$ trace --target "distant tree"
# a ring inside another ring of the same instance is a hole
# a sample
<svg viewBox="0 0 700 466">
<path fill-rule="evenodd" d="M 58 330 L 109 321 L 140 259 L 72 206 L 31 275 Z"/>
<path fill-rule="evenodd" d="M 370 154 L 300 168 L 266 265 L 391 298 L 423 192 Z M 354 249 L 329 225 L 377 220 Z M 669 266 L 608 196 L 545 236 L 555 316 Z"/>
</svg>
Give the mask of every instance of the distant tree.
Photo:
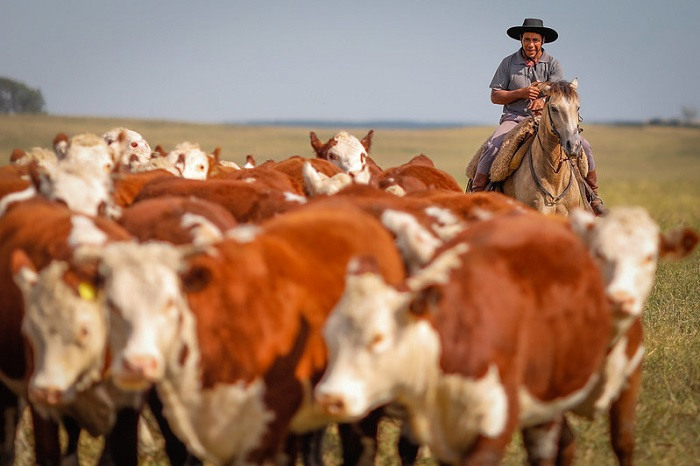
<svg viewBox="0 0 700 466">
<path fill-rule="evenodd" d="M 0 77 L 0 114 L 37 113 L 45 113 L 45 102 L 40 89 L 32 89 L 20 82 L 4 77 Z"/>
<path fill-rule="evenodd" d="M 698 116 L 698 111 L 696 108 L 692 107 L 682 107 L 681 111 L 683 118 L 684 122 L 688 123 L 692 123 L 696 121 Z"/>
</svg>

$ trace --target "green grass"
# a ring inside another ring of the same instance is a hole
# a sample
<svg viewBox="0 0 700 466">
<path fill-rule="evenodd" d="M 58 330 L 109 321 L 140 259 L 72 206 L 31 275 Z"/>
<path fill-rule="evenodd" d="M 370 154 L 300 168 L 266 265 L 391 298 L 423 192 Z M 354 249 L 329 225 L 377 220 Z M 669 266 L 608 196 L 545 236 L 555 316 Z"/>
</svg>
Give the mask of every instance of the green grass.
<svg viewBox="0 0 700 466">
<path fill-rule="evenodd" d="M 691 257 L 679 262 L 661 262 L 655 285 L 644 312 L 646 358 L 644 364 L 642 391 L 637 411 L 637 463 L 643 465 L 700 465 L 700 254 L 697 250 Z M 646 207 L 664 230 L 683 225 L 700 230 L 700 130 L 689 128 L 586 126 L 584 134 L 594 147 L 601 194 L 607 206 L 638 205 Z M 182 141 L 198 142 L 204 150 L 222 149 L 222 158 L 243 164 L 246 154 L 253 154 L 259 163 L 268 159 L 279 160 L 292 155 L 312 156 L 308 130 L 314 130 L 323 141 L 337 132 L 331 129 L 202 125 L 162 121 L 67 118 L 44 116 L 0 116 L 0 164 L 6 164 L 12 148 L 48 147 L 58 131 L 71 135 L 83 132 L 101 133 L 115 126 L 125 126 L 140 132 L 154 148 L 158 143 L 167 149 Z M 437 166 L 452 174 L 464 187 L 466 183 L 464 168 L 493 127 L 477 127 L 437 130 L 376 130 L 370 155 L 384 168 L 399 164 L 420 153 L 430 156 Z M 577 464 L 586 465 L 616 464 L 609 445 L 606 418 L 600 417 L 592 422 L 576 419 L 572 422 L 578 437 Z M 397 434 L 395 425 L 389 421 L 382 426 L 381 465 L 397 464 L 393 442 Z M 525 458 L 517 437 L 508 449 L 504 464 L 522 464 Z M 152 448 L 142 447 L 143 464 L 164 464 L 164 457 Z M 336 437 L 331 433 L 328 437 L 326 458 L 329 464 L 338 464 Z M 86 439 L 82 448 L 86 453 L 99 450 L 94 439 Z M 358 137 L 364 136 L 370 128 L 350 131 Z M 435 464 L 432 460 L 422 459 L 419 464 Z"/>
</svg>

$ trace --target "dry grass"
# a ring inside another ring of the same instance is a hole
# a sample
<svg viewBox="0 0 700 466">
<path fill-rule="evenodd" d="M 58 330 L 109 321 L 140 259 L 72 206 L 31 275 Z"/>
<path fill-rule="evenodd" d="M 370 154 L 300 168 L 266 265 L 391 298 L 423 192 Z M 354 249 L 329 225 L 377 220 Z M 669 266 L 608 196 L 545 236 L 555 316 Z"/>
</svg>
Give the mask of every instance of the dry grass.
<svg viewBox="0 0 700 466">
<path fill-rule="evenodd" d="M 637 463 L 644 465 L 683 465 L 700 464 L 700 306 L 700 253 L 696 252 L 683 262 L 660 264 L 654 289 L 644 312 L 646 350 L 641 397 L 637 412 Z M 647 208 L 664 229 L 684 225 L 700 229 L 700 129 L 648 127 L 612 127 L 591 125 L 584 133 L 595 150 L 602 196 L 608 206 L 641 205 Z M 307 133 L 314 129 L 322 140 L 328 138 L 336 131 L 330 129 L 276 128 L 191 124 L 153 121 L 65 118 L 42 116 L 0 116 L 0 164 L 6 164 L 12 148 L 48 147 L 59 130 L 70 135 L 85 132 L 101 133 L 115 126 L 126 126 L 142 133 L 153 146 L 160 144 L 167 149 L 185 140 L 199 143 L 207 151 L 221 146 L 223 158 L 242 164 L 247 154 L 254 154 L 259 163 L 267 159 L 279 160 L 292 155 L 313 156 Z M 462 128 L 439 130 L 376 130 L 371 155 L 383 168 L 398 164 L 421 152 L 431 157 L 437 166 L 451 173 L 463 186 L 467 182 L 462 172 L 470 158 L 493 128 Z M 573 423 L 579 439 L 576 464 L 616 464 L 608 442 L 606 419 L 602 417 L 592 422 L 574 419 Z M 397 429 L 391 422 L 382 426 L 381 464 L 397 464 L 393 443 Z M 508 450 L 504 464 L 523 464 L 524 454 L 516 437 Z M 337 438 L 331 433 L 328 437 L 326 458 L 329 464 L 339 464 Z M 142 464 L 165 464 L 165 459 L 157 451 L 143 450 Z M 96 440 L 86 439 L 81 447 L 92 459 L 100 447 Z M 363 137 L 369 128 L 350 131 Z M 430 459 L 422 459 L 420 464 L 435 464 Z"/>
</svg>

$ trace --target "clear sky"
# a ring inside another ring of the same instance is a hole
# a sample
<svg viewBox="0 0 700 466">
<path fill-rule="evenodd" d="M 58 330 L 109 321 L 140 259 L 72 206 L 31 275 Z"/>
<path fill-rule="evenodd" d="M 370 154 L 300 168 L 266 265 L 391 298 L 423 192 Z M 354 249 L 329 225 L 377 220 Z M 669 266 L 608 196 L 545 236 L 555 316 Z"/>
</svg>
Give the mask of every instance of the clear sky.
<svg viewBox="0 0 700 466">
<path fill-rule="evenodd" d="M 508 27 L 522 24 L 524 17 L 537 17 L 559 32 L 559 39 L 544 48 L 562 63 L 566 80 L 578 77 L 582 102 L 581 115 L 589 122 L 681 117 L 683 108 L 700 110 L 700 0 L 558 0 L 554 1 L 380 0 L 336 1 L 255 0 L 241 1 L 126 0 L 109 2 L 100 0 L 2 0 L 0 7 L 0 74 L 42 91 L 49 113 L 61 115 L 147 118 L 199 122 L 237 122 L 286 119 L 452 121 L 495 125 L 502 109 L 490 103 L 488 86 L 498 63 L 520 45 L 504 33 Z"/>
</svg>

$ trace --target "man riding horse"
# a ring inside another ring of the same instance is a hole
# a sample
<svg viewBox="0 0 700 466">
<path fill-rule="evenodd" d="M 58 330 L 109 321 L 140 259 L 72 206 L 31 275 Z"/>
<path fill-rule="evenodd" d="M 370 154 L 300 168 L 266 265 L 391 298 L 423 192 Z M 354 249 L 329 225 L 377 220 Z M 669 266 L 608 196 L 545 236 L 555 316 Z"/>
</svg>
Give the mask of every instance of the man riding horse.
<svg viewBox="0 0 700 466">
<path fill-rule="evenodd" d="M 491 100 L 494 104 L 503 105 L 503 112 L 498 127 L 486 142 L 470 187 L 471 192 L 484 191 L 490 183 L 489 171 L 508 132 L 514 128 L 518 123 L 532 115 L 542 111 L 546 99 L 540 95 L 539 83 L 561 81 L 563 74 L 560 62 L 547 53 L 543 47 L 544 42 L 551 43 L 557 39 L 558 33 L 553 29 L 543 26 L 542 19 L 526 18 L 521 26 L 515 26 L 507 29 L 507 36 L 520 41 L 522 47 L 516 52 L 503 59 L 496 71 L 490 85 L 491 91 Z M 588 162 L 588 171 L 584 179 L 590 189 L 586 189 L 586 195 L 592 209 L 596 215 L 603 215 L 607 210 L 598 196 L 597 176 L 591 146 L 585 138 L 581 138 L 582 146 Z"/>
</svg>

